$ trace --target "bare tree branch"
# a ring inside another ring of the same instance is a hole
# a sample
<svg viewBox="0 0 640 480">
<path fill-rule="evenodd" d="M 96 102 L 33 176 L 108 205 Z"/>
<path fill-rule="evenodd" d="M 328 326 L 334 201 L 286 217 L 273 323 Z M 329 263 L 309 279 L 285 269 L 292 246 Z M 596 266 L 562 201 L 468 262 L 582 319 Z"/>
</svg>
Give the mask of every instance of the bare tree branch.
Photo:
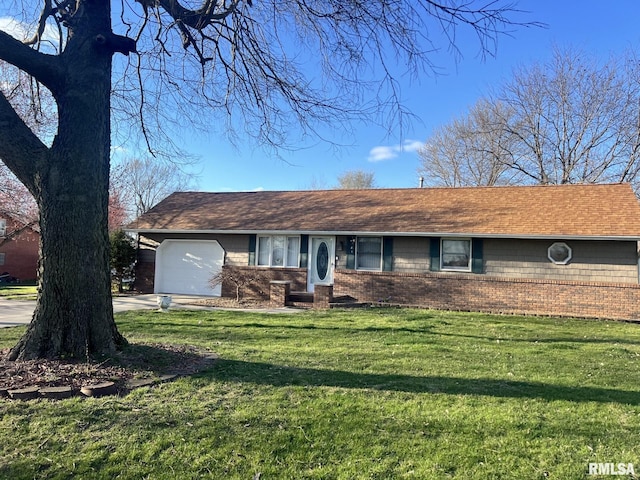
<svg viewBox="0 0 640 480">
<path fill-rule="evenodd" d="M 456 123 L 443 127 L 445 134 L 436 133 L 427 143 L 422 156 L 424 172 L 433 171 L 437 178 L 458 172 L 460 159 L 453 160 L 443 149 L 445 145 L 461 142 L 466 145 L 481 143 L 480 153 L 487 170 L 492 164 L 501 165 L 517 174 L 515 178 L 522 182 L 528 178 L 536 183 L 627 182 L 640 184 L 640 87 L 637 79 L 638 65 L 631 59 L 613 59 L 601 64 L 579 52 L 556 49 L 552 60 L 546 64 L 536 64 L 516 70 L 512 79 L 485 100 L 478 103 L 462 123 L 464 128 Z M 484 127 L 477 121 L 478 109 L 487 117 Z M 469 147 L 455 153 L 469 159 Z M 466 184 L 477 184 L 477 179 L 465 177 Z"/>
<path fill-rule="evenodd" d="M 0 59 L 17 67 L 35 78 L 53 91 L 56 85 L 60 82 L 62 73 L 59 60 L 56 56 L 46 54 L 37 51 L 20 41 L 14 38 L 6 32 L 0 31 Z"/>
<path fill-rule="evenodd" d="M 288 138 L 289 131 L 302 129 L 304 135 L 320 136 L 318 126 L 331 123 L 333 131 L 348 131 L 350 120 L 359 119 L 384 125 L 403 126 L 413 118 L 410 110 L 403 104 L 397 81 L 398 76 L 407 74 L 416 79 L 439 70 L 430 57 L 438 51 L 442 33 L 446 47 L 456 46 L 455 29 L 466 28 L 476 32 L 482 54 L 494 55 L 498 37 L 508 28 L 522 25 L 539 26 L 536 22 L 518 22 L 512 18 L 522 13 L 508 3 L 497 1 L 475 5 L 471 2 L 448 2 L 389 0 L 370 2 L 334 0 L 288 0 L 256 2 L 238 0 L 182 2 L 175 0 L 137 0 L 143 7 L 142 21 L 134 35 L 141 53 L 133 68 L 144 72 L 145 82 L 132 83 L 125 76 L 120 86 L 128 92 L 138 89 L 144 125 L 144 138 L 149 144 L 157 133 L 179 127 L 181 117 L 188 115 L 204 130 L 211 131 L 210 116 L 190 114 L 195 110 L 217 112 L 224 120 L 218 133 L 237 137 L 236 128 L 244 129 L 243 138 L 249 135 L 260 144 L 280 149 L 300 140 Z M 311 78 L 305 77 L 306 64 L 317 63 L 321 73 Z M 160 116 L 157 109 L 166 106 L 167 113 Z M 175 67 L 168 76 L 166 66 L 172 63 Z M 144 94 L 139 88 L 140 83 L 147 85 Z M 151 91 L 148 85 L 156 85 L 159 89 Z"/>
<path fill-rule="evenodd" d="M 47 146 L 38 138 L 18 115 L 2 92 L 0 90 L 0 158 L 15 174 L 20 180 L 33 194 L 36 189 L 36 181 L 37 161 L 44 158 L 48 150 Z"/>
</svg>

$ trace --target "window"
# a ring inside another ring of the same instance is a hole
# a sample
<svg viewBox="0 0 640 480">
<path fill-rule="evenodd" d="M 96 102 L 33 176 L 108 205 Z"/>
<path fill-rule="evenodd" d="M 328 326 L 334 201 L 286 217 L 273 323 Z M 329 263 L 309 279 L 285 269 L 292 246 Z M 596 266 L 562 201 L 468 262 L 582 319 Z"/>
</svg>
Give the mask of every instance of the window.
<svg viewBox="0 0 640 480">
<path fill-rule="evenodd" d="M 548 259 L 555 264 L 562 265 L 568 264 L 572 257 L 572 250 L 566 243 L 562 242 L 554 242 L 548 249 Z"/>
<path fill-rule="evenodd" d="M 441 256 L 440 261 L 442 270 L 471 271 L 471 239 L 441 239 Z"/>
<path fill-rule="evenodd" d="M 5 253 L 0 253 L 0 266 L 1 266 L 5 264 Z"/>
<path fill-rule="evenodd" d="M 382 260 L 382 237 L 357 237 L 356 256 L 356 269 L 365 270 L 381 270 Z"/>
<path fill-rule="evenodd" d="M 259 236 L 257 244 L 257 265 L 271 267 L 298 267 L 299 263 L 300 237 L 274 236 Z"/>
<path fill-rule="evenodd" d="M 299 267 L 300 237 L 287 237 L 287 247 L 286 266 L 293 267 Z"/>
<path fill-rule="evenodd" d="M 6 234 L 6 220 L 4 219 L 0 219 L 0 237 L 5 236 Z"/>
<path fill-rule="evenodd" d="M 271 251 L 270 247 L 271 237 L 259 237 L 258 243 L 257 266 L 270 266 L 270 261 Z"/>
</svg>

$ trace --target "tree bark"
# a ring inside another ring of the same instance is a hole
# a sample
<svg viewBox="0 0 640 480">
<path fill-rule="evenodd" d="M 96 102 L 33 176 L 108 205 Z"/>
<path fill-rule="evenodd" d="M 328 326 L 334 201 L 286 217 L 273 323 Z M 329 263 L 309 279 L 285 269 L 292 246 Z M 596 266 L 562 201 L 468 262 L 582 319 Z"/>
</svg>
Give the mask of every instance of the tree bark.
<svg viewBox="0 0 640 480">
<path fill-rule="evenodd" d="M 127 342 L 118 332 L 114 320 L 110 284 L 108 220 L 108 201 L 110 134 L 111 51 L 105 47 L 101 37 L 110 33 L 109 0 L 88 0 L 73 21 L 77 24 L 62 56 L 65 64 L 64 84 L 52 90 L 58 106 L 59 128 L 52 146 L 36 167 L 35 184 L 36 198 L 40 211 L 41 248 L 37 305 L 29 329 L 9 354 L 10 360 L 60 357 L 85 358 L 94 354 L 110 353 Z"/>
</svg>

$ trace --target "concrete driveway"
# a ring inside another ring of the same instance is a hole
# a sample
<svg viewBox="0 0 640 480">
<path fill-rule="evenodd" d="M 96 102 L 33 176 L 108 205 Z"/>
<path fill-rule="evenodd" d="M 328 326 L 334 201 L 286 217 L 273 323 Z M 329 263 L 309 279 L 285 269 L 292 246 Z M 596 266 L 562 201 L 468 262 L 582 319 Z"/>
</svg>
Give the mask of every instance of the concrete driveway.
<svg viewBox="0 0 640 480">
<path fill-rule="evenodd" d="M 0 297 L 0 327 L 10 327 L 29 323 L 35 306 L 35 301 L 27 301 L 7 300 Z"/>
<path fill-rule="evenodd" d="M 27 324 L 30 322 L 36 305 L 36 301 L 11 300 L 7 300 L 0 297 L 0 328 Z M 156 301 L 157 295 L 153 294 L 143 295 L 116 297 L 113 300 L 114 312 L 121 312 L 130 310 L 147 309 L 159 309 Z M 199 308 L 193 305 L 189 306 L 188 302 L 193 301 L 194 297 L 182 296 L 176 296 L 172 298 L 172 308 Z"/>
<path fill-rule="evenodd" d="M 36 301 L 7 300 L 0 297 L 0 328 L 29 324 L 35 308 Z M 132 310 L 149 309 L 158 309 L 156 294 L 145 294 L 132 296 L 114 297 L 113 301 L 114 313 Z M 219 308 L 193 305 L 193 301 L 203 297 L 197 297 L 185 295 L 172 295 L 171 309 L 177 308 L 211 310 L 221 309 Z M 298 309 L 284 308 L 274 309 L 259 309 L 253 311 L 259 311 L 267 313 L 289 313 L 299 311 Z"/>
</svg>

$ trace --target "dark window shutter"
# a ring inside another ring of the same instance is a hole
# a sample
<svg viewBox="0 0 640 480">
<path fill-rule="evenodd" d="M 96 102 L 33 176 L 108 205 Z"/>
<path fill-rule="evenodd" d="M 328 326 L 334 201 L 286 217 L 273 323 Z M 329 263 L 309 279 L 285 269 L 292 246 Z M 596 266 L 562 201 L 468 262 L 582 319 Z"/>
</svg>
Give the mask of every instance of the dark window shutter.
<svg viewBox="0 0 640 480">
<path fill-rule="evenodd" d="M 355 253 L 356 237 L 352 236 L 353 237 L 347 237 L 347 254 L 346 269 L 355 269 Z"/>
<path fill-rule="evenodd" d="M 309 239 L 309 235 L 301 235 L 300 240 L 300 268 L 308 268 L 308 257 Z"/>
<path fill-rule="evenodd" d="M 393 237 L 383 237 L 383 245 L 382 249 L 383 259 L 383 271 L 392 271 L 393 263 Z"/>
<path fill-rule="evenodd" d="M 472 272 L 475 273 L 480 274 L 484 273 L 483 256 L 483 239 L 474 238 L 472 241 Z"/>
<path fill-rule="evenodd" d="M 256 264 L 256 238 L 257 238 L 256 234 L 250 234 L 249 237 L 249 244 L 248 248 L 249 258 L 248 265 L 252 266 Z"/>
<path fill-rule="evenodd" d="M 440 237 L 431 237 L 430 240 L 430 271 L 440 271 Z"/>
</svg>

